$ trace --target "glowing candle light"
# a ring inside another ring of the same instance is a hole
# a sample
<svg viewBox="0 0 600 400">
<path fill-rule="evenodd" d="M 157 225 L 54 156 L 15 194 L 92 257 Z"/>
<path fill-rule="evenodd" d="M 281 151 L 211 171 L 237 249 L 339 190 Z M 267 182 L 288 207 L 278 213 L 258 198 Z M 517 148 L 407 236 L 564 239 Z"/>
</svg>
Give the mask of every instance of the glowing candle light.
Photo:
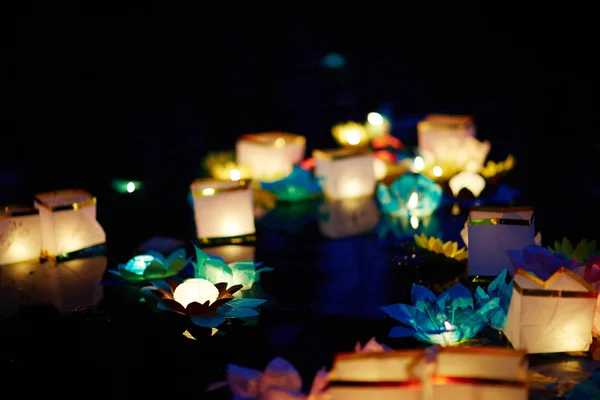
<svg viewBox="0 0 600 400">
<path fill-rule="evenodd" d="M 203 304 L 207 302 L 210 304 L 217 300 L 220 291 L 210 281 L 203 279 L 189 279 L 178 285 L 173 294 L 173 298 L 184 307 L 186 307 L 193 302 L 198 302 L 199 304 Z"/>
<path fill-rule="evenodd" d="M 436 177 L 441 177 L 443 175 L 443 171 L 441 167 L 439 166 L 434 166 L 433 171 L 433 175 Z"/>
<path fill-rule="evenodd" d="M 416 192 L 412 192 L 407 203 L 407 208 L 409 209 L 413 209 L 417 207 L 418 205 L 418 195 Z"/>
<path fill-rule="evenodd" d="M 425 166 L 424 160 L 422 157 L 418 156 L 414 158 L 413 164 L 413 168 L 415 172 L 419 172 L 423 170 Z"/>
</svg>

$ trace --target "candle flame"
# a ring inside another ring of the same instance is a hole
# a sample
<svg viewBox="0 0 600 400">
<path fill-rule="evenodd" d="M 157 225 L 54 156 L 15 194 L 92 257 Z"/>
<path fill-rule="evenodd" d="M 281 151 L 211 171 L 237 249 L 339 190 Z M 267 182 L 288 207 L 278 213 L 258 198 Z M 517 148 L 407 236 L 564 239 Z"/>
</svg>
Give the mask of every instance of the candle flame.
<svg viewBox="0 0 600 400">
<path fill-rule="evenodd" d="M 443 173 L 443 172 L 442 168 L 439 166 L 434 166 L 433 171 L 433 175 L 436 177 L 441 177 Z"/>
<path fill-rule="evenodd" d="M 212 188 L 206 188 L 202 190 L 202 194 L 206 196 L 210 196 L 215 194 L 215 190 Z"/>
<path fill-rule="evenodd" d="M 347 133 L 347 142 L 351 145 L 356 145 L 360 143 L 360 135 L 358 131 L 352 130 Z"/>
<path fill-rule="evenodd" d="M 240 171 L 236 169 L 232 169 L 230 172 L 230 178 L 232 181 L 236 181 L 240 180 L 241 176 L 241 175 Z"/>
<path fill-rule="evenodd" d="M 454 328 L 450 322 L 446 321 L 444 321 L 444 326 L 446 330 L 453 330 L 453 328 Z"/>
<path fill-rule="evenodd" d="M 418 204 L 418 195 L 416 192 L 412 192 L 409 199 L 407 203 L 407 208 L 412 209 L 416 208 Z"/>
<path fill-rule="evenodd" d="M 418 229 L 419 225 L 419 221 L 418 217 L 414 216 L 411 216 L 410 221 L 410 223 L 413 229 Z"/>
<path fill-rule="evenodd" d="M 420 172 L 424 167 L 425 166 L 423 157 L 418 156 L 414 158 L 413 164 L 413 168 L 415 172 Z"/>
</svg>

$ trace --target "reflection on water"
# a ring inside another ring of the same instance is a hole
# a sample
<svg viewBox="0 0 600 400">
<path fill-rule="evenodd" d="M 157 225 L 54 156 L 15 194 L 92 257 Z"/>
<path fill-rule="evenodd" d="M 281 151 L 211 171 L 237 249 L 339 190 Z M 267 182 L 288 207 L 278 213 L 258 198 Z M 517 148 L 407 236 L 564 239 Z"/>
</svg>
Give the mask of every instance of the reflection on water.
<svg viewBox="0 0 600 400">
<path fill-rule="evenodd" d="M 220 257 L 228 264 L 238 261 L 255 261 L 255 246 L 247 245 L 224 245 L 220 246 L 204 247 L 200 249 L 208 254 Z"/>
<path fill-rule="evenodd" d="M 365 197 L 361 198 L 338 200 L 325 200 L 320 208 L 321 216 L 319 223 L 319 229 L 324 236 L 331 239 L 343 238 L 368 233 L 372 231 L 378 223 L 380 215 L 376 201 L 374 197 Z"/>
<path fill-rule="evenodd" d="M 390 235 L 394 238 L 412 240 L 413 236 L 424 234 L 427 236 L 442 237 L 442 232 L 438 217 L 436 214 L 425 217 L 407 216 L 396 216 L 387 214 L 383 214 L 377 226 L 376 230 L 379 237 L 383 239 Z"/>
<path fill-rule="evenodd" d="M 50 262 L 31 262 L 0 266 L 0 314 L 7 315 L 17 311 L 22 306 L 51 304 L 63 312 L 69 312 L 81 307 L 96 305 L 103 298 L 103 288 L 99 283 L 107 267 L 107 259 L 103 256 L 66 261 L 58 263 Z"/>
</svg>

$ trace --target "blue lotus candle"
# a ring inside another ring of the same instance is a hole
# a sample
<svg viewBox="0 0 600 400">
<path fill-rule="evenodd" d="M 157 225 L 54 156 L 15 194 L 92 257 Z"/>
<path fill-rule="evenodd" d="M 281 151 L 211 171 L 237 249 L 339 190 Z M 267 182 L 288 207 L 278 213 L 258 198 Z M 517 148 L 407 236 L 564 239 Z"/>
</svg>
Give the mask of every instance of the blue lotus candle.
<svg viewBox="0 0 600 400">
<path fill-rule="evenodd" d="M 513 286 L 512 282 L 506 282 L 508 271 L 504 270 L 488 285 L 487 292 L 478 286 L 475 293 L 476 309 L 482 309 L 493 299 L 498 299 L 498 306 L 488 313 L 488 322 L 491 327 L 503 331 L 513 291 Z"/>
<path fill-rule="evenodd" d="M 146 254 L 138 255 L 134 257 L 124 264 L 119 264 L 117 270 L 109 270 L 109 272 L 122 278 L 128 281 L 139 282 L 148 280 L 163 279 L 177 275 L 187 264 L 186 253 L 185 249 L 181 248 L 172 252 L 167 258 L 157 252 L 149 250 Z"/>
<path fill-rule="evenodd" d="M 321 187 L 317 179 L 313 177 L 312 172 L 306 170 L 296 165 L 291 173 L 283 179 L 271 182 L 260 182 L 261 189 L 271 192 L 275 195 L 278 200 L 288 202 L 302 201 L 315 198 L 321 195 Z"/>
<path fill-rule="evenodd" d="M 443 195 L 443 191 L 442 187 L 432 180 L 420 174 L 406 174 L 393 182 L 389 188 L 383 183 L 378 184 L 377 189 L 377 197 L 383 212 L 387 214 L 400 215 L 408 215 L 418 217 L 423 217 L 431 215 L 440 205 Z"/>
</svg>

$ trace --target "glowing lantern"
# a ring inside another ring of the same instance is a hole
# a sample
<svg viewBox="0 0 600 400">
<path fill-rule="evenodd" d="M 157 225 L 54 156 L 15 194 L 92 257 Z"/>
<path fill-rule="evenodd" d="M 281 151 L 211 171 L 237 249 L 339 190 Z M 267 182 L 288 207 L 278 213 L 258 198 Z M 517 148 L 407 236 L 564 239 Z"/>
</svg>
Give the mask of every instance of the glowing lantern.
<svg viewBox="0 0 600 400">
<path fill-rule="evenodd" d="M 485 187 L 486 183 L 485 179 L 477 173 L 468 171 L 464 171 L 450 178 L 449 185 L 454 197 L 458 197 L 460 191 L 464 188 L 468 190 L 473 194 L 475 198 L 478 198 Z"/>
<path fill-rule="evenodd" d="M 242 181 L 199 179 L 192 183 L 190 187 L 193 198 L 193 203 L 197 236 L 201 243 L 227 242 L 238 243 L 251 238 L 255 231 L 252 190 L 251 181 Z"/>
<path fill-rule="evenodd" d="M 576 274 L 565 268 L 561 268 L 547 280 L 543 281 L 534 275 L 521 269 L 516 270 L 513 277 L 513 292 L 504 329 L 504 333 L 515 348 L 526 350 L 528 354 L 539 353 L 570 352 L 587 351 L 592 341 L 592 328 L 598 294 L 593 287 Z"/>
<path fill-rule="evenodd" d="M 512 270 L 510 260 L 506 250 L 519 250 L 535 243 L 535 235 L 533 218 L 534 214 L 533 208 L 527 207 L 498 208 L 494 207 L 473 207 L 470 211 L 468 221 L 468 268 L 470 276 L 497 276 L 505 269 Z"/>
<path fill-rule="evenodd" d="M 372 112 L 367 115 L 367 121 L 365 127 L 372 137 L 376 138 L 377 137 L 391 133 L 390 132 L 390 123 L 388 119 L 379 113 L 375 112 Z"/>
<path fill-rule="evenodd" d="M 122 194 L 130 194 L 142 188 L 143 184 L 139 181 L 119 180 L 115 180 L 111 183 L 114 190 Z"/>
<path fill-rule="evenodd" d="M 207 302 L 210 304 L 216 301 L 219 295 L 219 291 L 217 287 L 207 280 L 198 278 L 194 279 L 189 279 L 177 286 L 173 294 L 174 300 L 181 304 L 185 308 L 189 303 L 196 302 L 200 304 L 204 304 Z"/>
<path fill-rule="evenodd" d="M 440 205 L 443 195 L 443 190 L 441 186 L 424 176 L 419 174 L 406 174 L 395 180 L 389 188 L 384 183 L 379 183 L 377 187 L 377 197 L 380 203 L 382 211 L 387 214 L 400 215 L 409 215 L 419 217 L 425 217 L 431 215 Z"/>
<path fill-rule="evenodd" d="M 291 173 L 294 165 L 300 162 L 304 158 L 306 138 L 302 136 L 289 133 L 271 132 L 266 133 L 252 134 L 247 134 L 240 137 L 236 144 L 236 155 L 238 164 L 247 166 L 251 170 L 252 178 L 261 181 L 271 181 L 283 178 Z"/>
<path fill-rule="evenodd" d="M 475 137 L 475 126 L 472 117 L 468 116 L 436 115 L 428 115 L 424 121 L 419 122 L 417 126 L 418 134 L 418 147 L 423 151 L 433 151 L 437 142 L 441 139 L 451 137 L 456 138 Z"/>
<path fill-rule="evenodd" d="M 438 347 L 425 350 L 430 354 L 426 379 L 430 384 L 432 400 L 459 399 L 489 399 L 528 400 L 527 372 L 528 360 L 525 352 L 495 347 Z"/>
<path fill-rule="evenodd" d="M 373 197 L 365 197 L 361 198 L 349 199 L 334 201 L 330 200 L 326 200 L 323 204 L 320 209 L 322 216 L 319 220 L 319 229 L 324 236 L 333 239 L 340 238 L 369 233 L 377 226 L 380 215 L 376 202 Z"/>
<path fill-rule="evenodd" d="M 0 209 L 0 265 L 16 263 L 36 259 L 40 257 L 41 244 L 40 219 L 38 210 L 30 207 L 23 207 L 11 206 Z"/>
<path fill-rule="evenodd" d="M 317 150 L 313 151 L 313 157 L 316 161 L 314 172 L 316 177 L 320 178 L 325 196 L 334 199 L 343 199 L 360 197 L 373 195 L 376 181 L 373 163 L 373 153 L 367 149 L 335 149 L 333 150 Z"/>
<path fill-rule="evenodd" d="M 398 399 L 421 400 L 423 395 L 423 388 L 422 379 L 425 367 L 425 350 L 406 350 L 404 351 L 366 352 L 354 353 L 343 353 L 336 355 L 329 377 L 328 394 L 330 399 L 357 400 L 368 398 L 385 400 Z"/>
<path fill-rule="evenodd" d="M 84 190 L 75 189 L 42 193 L 35 196 L 35 207 L 39 210 L 41 231 L 42 255 L 49 258 L 67 254 L 106 242 L 106 236 L 102 226 L 96 221 L 96 198 Z"/>
<path fill-rule="evenodd" d="M 372 134 L 362 125 L 355 122 L 347 122 L 349 123 L 337 124 L 332 129 L 332 134 L 337 143 L 342 146 L 354 148 L 367 146 L 372 138 Z"/>
</svg>

